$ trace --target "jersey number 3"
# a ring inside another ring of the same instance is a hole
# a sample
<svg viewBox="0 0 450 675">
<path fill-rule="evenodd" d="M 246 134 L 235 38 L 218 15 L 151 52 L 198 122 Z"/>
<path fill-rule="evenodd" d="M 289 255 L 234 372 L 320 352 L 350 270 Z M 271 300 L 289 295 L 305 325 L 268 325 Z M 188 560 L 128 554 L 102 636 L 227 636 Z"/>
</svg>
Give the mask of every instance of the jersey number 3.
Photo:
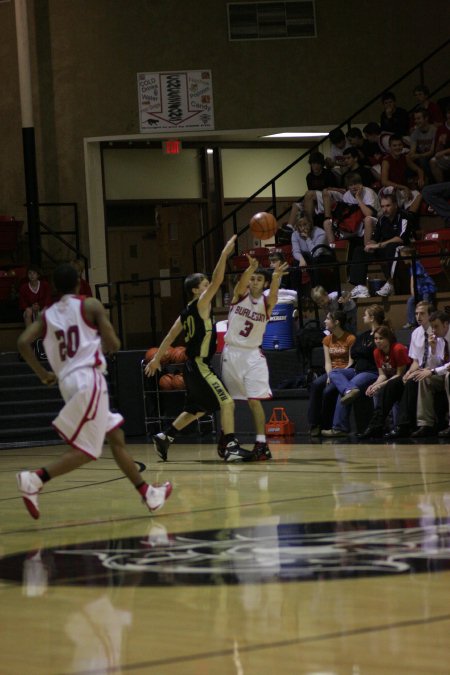
<svg viewBox="0 0 450 675">
<path fill-rule="evenodd" d="M 69 327 L 66 333 L 62 330 L 55 331 L 55 336 L 58 341 L 60 360 L 65 361 L 67 357 L 72 358 L 76 353 L 79 347 L 80 339 L 78 327 L 75 325 Z"/>
<path fill-rule="evenodd" d="M 248 337 L 254 326 L 254 324 L 253 323 L 249 321 L 245 321 L 243 329 L 241 330 L 239 334 L 244 337 Z"/>
</svg>

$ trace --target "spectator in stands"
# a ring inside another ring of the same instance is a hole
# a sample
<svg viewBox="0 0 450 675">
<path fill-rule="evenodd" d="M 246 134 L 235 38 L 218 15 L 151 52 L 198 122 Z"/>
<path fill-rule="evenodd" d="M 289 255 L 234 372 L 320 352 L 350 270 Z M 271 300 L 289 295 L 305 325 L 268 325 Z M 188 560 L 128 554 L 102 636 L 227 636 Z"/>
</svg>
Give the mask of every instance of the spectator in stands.
<svg viewBox="0 0 450 675">
<path fill-rule="evenodd" d="M 427 302 L 419 302 L 415 309 L 416 322 L 418 326 L 411 335 L 408 353 L 413 362 L 403 377 L 404 387 L 400 401 L 396 427 L 384 436 L 389 439 L 393 439 L 409 437 L 411 433 L 416 427 L 416 416 L 418 389 L 418 377 L 423 369 L 432 369 L 442 364 L 444 344 L 437 344 L 443 339 L 434 337 L 430 321 L 430 313 L 431 305 Z"/>
<path fill-rule="evenodd" d="M 314 257 L 320 255 L 320 250 L 314 251 L 318 246 L 328 245 L 326 235 L 323 229 L 313 225 L 312 221 L 305 216 L 300 219 L 291 240 L 292 246 L 292 254 L 296 261 L 298 261 L 300 267 L 304 267 L 313 262 Z"/>
<path fill-rule="evenodd" d="M 51 305 L 52 301 L 52 297 L 50 284 L 45 280 L 41 278 L 40 272 L 34 265 L 29 265 L 27 272 L 27 277 L 28 281 L 21 284 L 19 288 L 19 306 L 23 314 L 25 325 L 27 327 L 37 319 L 40 312 L 47 307 Z"/>
<path fill-rule="evenodd" d="M 356 315 L 357 311 L 355 302 L 350 298 L 348 293 L 343 293 L 340 297 L 337 291 L 327 292 L 323 286 L 314 286 L 311 291 L 311 299 L 317 306 L 322 313 L 332 313 L 338 310 L 343 311 L 346 316 L 345 325 L 351 333 L 356 333 L 357 321 Z"/>
<path fill-rule="evenodd" d="M 292 236 L 292 254 L 294 258 L 298 263 L 300 268 L 304 268 L 315 263 L 330 262 L 330 251 L 327 251 L 328 245 L 326 235 L 323 229 L 316 226 L 305 216 L 300 219 L 297 225 L 296 230 Z M 308 271 L 314 285 L 319 284 L 320 271 L 312 269 Z"/>
<path fill-rule="evenodd" d="M 440 392 L 448 391 L 448 376 L 450 369 L 450 317 L 446 312 L 436 311 L 431 314 L 430 321 L 432 326 L 434 339 L 443 338 L 443 345 L 436 345 L 436 355 L 442 357 L 441 366 L 421 369 L 416 378 L 419 384 L 417 407 L 417 430 L 411 434 L 412 437 L 421 438 L 435 435 L 437 422 L 434 396 Z M 450 437 L 450 431 L 446 428 L 445 432 L 444 437 Z M 430 337 L 429 341 L 432 347 L 434 342 Z"/>
<path fill-rule="evenodd" d="M 92 291 L 90 286 L 88 282 L 82 276 L 85 270 L 84 262 L 80 259 L 75 259 L 77 260 L 72 261 L 71 265 L 76 269 L 78 275 L 79 281 L 79 295 L 82 295 L 86 297 L 92 297 Z"/>
<path fill-rule="evenodd" d="M 338 391 L 330 379 L 331 372 L 335 369 L 347 368 L 351 365 L 350 350 L 355 341 L 355 336 L 345 330 L 345 312 L 339 311 L 329 312 L 325 320 L 325 327 L 329 334 L 323 338 L 322 342 L 324 351 L 325 367 L 325 373 L 314 380 L 311 385 L 308 412 L 308 419 L 311 436 L 319 436 L 323 427 L 330 429 Z"/>
<path fill-rule="evenodd" d="M 315 213 L 323 213 L 322 191 L 327 188 L 336 188 L 338 182 L 335 174 L 329 169 L 325 167 L 325 159 L 323 154 L 319 152 L 312 152 L 308 159 L 311 169 L 306 178 L 307 185 L 308 189 L 304 196 L 303 201 L 295 203 L 292 206 L 288 223 L 290 226 L 294 227 L 303 213 L 313 222 Z"/>
<path fill-rule="evenodd" d="M 350 147 L 343 132 L 339 127 L 329 132 L 329 140 L 331 145 L 330 150 L 330 156 L 326 158 L 326 166 L 333 170 L 339 181 L 340 180 L 342 168 L 344 168 L 344 161 L 343 152 L 346 148 Z"/>
<path fill-rule="evenodd" d="M 280 251 L 275 251 L 269 252 L 269 260 L 270 272 L 271 276 L 275 272 L 281 273 L 281 280 L 279 284 L 277 303 L 291 303 L 297 306 L 298 302 L 298 292 L 294 289 L 299 287 L 299 280 L 295 277 L 295 273 L 299 270 L 294 270 L 290 271 L 285 269 L 286 260 L 284 254 Z M 270 294 L 270 289 L 269 287 L 264 290 L 264 294 L 267 298 Z"/>
<path fill-rule="evenodd" d="M 378 369 L 378 379 L 367 388 L 366 395 L 370 397 L 375 397 L 375 407 L 374 412 L 365 431 L 357 436 L 361 439 L 378 438 L 383 437 L 384 425 L 395 403 L 400 400 L 404 389 L 403 376 L 410 363 L 410 359 L 406 347 L 397 341 L 395 335 L 388 326 L 381 326 L 375 331 L 374 338 L 376 347 L 374 351 L 374 359 Z"/>
<path fill-rule="evenodd" d="M 324 227 L 329 245 L 333 244 L 336 238 L 347 239 L 364 236 L 364 241 L 368 243 L 371 238 L 373 228 L 376 222 L 379 209 L 379 203 L 377 195 L 372 189 L 363 186 L 360 173 L 348 173 L 345 180 L 347 189 L 342 198 L 336 193 L 331 194 L 327 192 L 323 195 L 324 203 Z M 339 201 L 332 214 L 333 200 Z"/>
<path fill-rule="evenodd" d="M 400 205 L 406 210 L 412 213 L 418 213 L 422 198 L 419 192 L 410 188 L 408 175 L 417 175 L 417 184 L 420 189 L 424 186 L 425 180 L 425 175 L 423 169 L 419 167 L 410 159 L 409 154 L 404 154 L 404 144 L 400 135 L 392 135 L 389 139 L 390 153 L 383 158 L 381 166 L 381 183 L 382 187 L 380 196 L 386 193 L 385 188 L 391 187 L 397 190 L 400 198 Z"/>
<path fill-rule="evenodd" d="M 397 106 L 396 101 L 396 97 L 392 91 L 387 91 L 382 94 L 381 101 L 384 109 L 380 117 L 380 124 L 381 130 L 402 136 L 408 136 L 409 132 L 409 115 L 406 109 Z"/>
<path fill-rule="evenodd" d="M 444 181 L 444 174 L 450 172 L 450 104 L 447 104 L 446 109 L 446 121 L 436 130 L 435 145 L 435 154 L 430 160 L 430 168 L 433 176 L 436 182 L 440 183 Z"/>
<path fill-rule="evenodd" d="M 291 238 L 294 230 L 292 226 L 287 222 L 283 222 L 277 230 L 275 234 L 275 242 L 276 246 L 282 246 L 291 244 Z"/>
<path fill-rule="evenodd" d="M 430 99 L 430 90 L 426 85 L 420 84 L 414 88 L 413 92 L 418 102 L 413 111 L 415 112 L 420 109 L 425 109 L 428 113 L 429 122 L 437 127 L 443 122 L 442 112 L 438 104 Z"/>
<path fill-rule="evenodd" d="M 365 393 L 367 387 L 377 379 L 378 372 L 374 357 L 374 350 L 375 346 L 374 337 L 375 331 L 385 322 L 385 314 L 381 305 L 374 304 L 366 308 L 363 315 L 363 323 L 370 328 L 356 335 L 356 340 L 351 349 L 350 354 L 352 362 L 351 367 L 331 371 L 330 380 L 335 386 L 339 392 L 333 419 L 332 428 L 322 431 L 322 436 L 331 437 L 346 436 L 350 431 L 350 421 L 351 405 L 354 400 Z"/>
<path fill-rule="evenodd" d="M 400 254 L 407 266 L 410 266 L 410 292 L 411 294 L 407 301 L 407 321 L 403 328 L 413 328 L 416 324 L 415 320 L 416 306 L 416 296 L 418 301 L 425 301 L 433 305 L 435 305 L 436 285 L 432 278 L 427 274 L 424 267 L 420 261 L 416 259 L 416 251 L 414 247 L 410 246 L 403 246 L 400 250 Z M 414 283 L 414 276 L 416 281 L 417 295 L 415 294 Z"/>
<path fill-rule="evenodd" d="M 367 297 L 371 294 L 365 284 L 367 277 L 367 266 L 369 262 L 378 260 L 382 261 L 386 280 L 385 284 L 377 291 L 377 295 L 386 297 L 394 293 L 394 286 L 393 282 L 398 254 L 399 246 L 407 245 L 410 241 L 412 232 L 412 226 L 405 214 L 399 210 L 395 193 L 381 197 L 381 208 L 383 215 L 377 221 L 369 242 L 365 246 L 355 249 L 350 265 L 349 280 L 355 287 L 351 292 L 351 297 Z"/>
<path fill-rule="evenodd" d="M 359 160 L 361 165 L 364 166 L 368 165 L 368 152 L 370 144 L 365 138 L 362 131 L 357 127 L 352 127 L 346 134 L 347 141 L 349 142 L 350 146 L 357 149 L 359 154 Z"/>
<path fill-rule="evenodd" d="M 360 153 L 356 147 L 351 147 L 344 150 L 344 154 L 345 166 L 342 172 L 342 176 L 345 182 L 345 177 L 351 173 L 358 173 L 361 178 L 362 185 L 366 187 L 370 187 L 375 183 L 375 178 L 371 170 L 367 166 L 363 166 Z"/>
<path fill-rule="evenodd" d="M 410 136 L 411 142 L 410 151 L 408 155 L 409 159 L 419 168 L 421 168 L 428 179 L 428 181 L 432 181 L 433 177 L 431 173 L 430 164 L 430 160 L 434 154 L 436 127 L 429 122 L 429 114 L 427 110 L 420 108 L 414 112 L 414 117 L 415 127 Z"/>
<path fill-rule="evenodd" d="M 450 181 L 432 185 L 428 185 L 423 188 L 423 197 L 427 203 L 431 206 L 436 213 L 444 219 L 446 227 L 450 227 Z"/>
<path fill-rule="evenodd" d="M 369 165 L 376 180 L 380 180 L 381 174 L 381 163 L 383 156 L 388 150 L 388 146 L 383 145 L 383 139 L 389 138 L 390 135 L 385 134 L 381 135 L 381 129 L 378 123 L 374 122 L 370 122 L 362 129 L 367 143 L 365 147 L 366 156 L 368 165 Z"/>
</svg>

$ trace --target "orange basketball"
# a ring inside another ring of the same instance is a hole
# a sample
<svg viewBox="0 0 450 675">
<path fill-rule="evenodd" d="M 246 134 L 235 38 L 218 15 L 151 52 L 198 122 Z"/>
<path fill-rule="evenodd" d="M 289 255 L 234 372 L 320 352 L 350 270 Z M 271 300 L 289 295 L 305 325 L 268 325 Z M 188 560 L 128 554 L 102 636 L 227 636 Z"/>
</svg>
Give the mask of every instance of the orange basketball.
<svg viewBox="0 0 450 675">
<path fill-rule="evenodd" d="M 175 374 L 173 377 L 173 388 L 176 389 L 184 389 L 185 385 L 184 378 L 182 374 Z"/>
<path fill-rule="evenodd" d="M 163 355 L 161 359 L 161 364 L 165 365 L 163 364 L 173 363 L 173 351 L 174 351 L 172 347 L 169 347 Z"/>
<path fill-rule="evenodd" d="M 159 387 L 164 390 L 173 389 L 173 375 L 171 374 L 165 374 L 160 377 L 159 382 Z"/>
<path fill-rule="evenodd" d="M 186 361 L 186 348 L 183 346 L 178 346 L 173 349 L 173 362 L 176 363 L 182 363 Z"/>
<path fill-rule="evenodd" d="M 270 239 L 276 232 L 278 228 L 278 222 L 272 214 L 265 212 L 261 212 L 255 214 L 250 221 L 250 228 L 255 238 L 262 240 Z"/>
<path fill-rule="evenodd" d="M 150 361 L 155 355 L 157 353 L 158 349 L 157 347 L 152 347 L 148 349 L 145 355 L 145 359 L 146 361 Z"/>
</svg>

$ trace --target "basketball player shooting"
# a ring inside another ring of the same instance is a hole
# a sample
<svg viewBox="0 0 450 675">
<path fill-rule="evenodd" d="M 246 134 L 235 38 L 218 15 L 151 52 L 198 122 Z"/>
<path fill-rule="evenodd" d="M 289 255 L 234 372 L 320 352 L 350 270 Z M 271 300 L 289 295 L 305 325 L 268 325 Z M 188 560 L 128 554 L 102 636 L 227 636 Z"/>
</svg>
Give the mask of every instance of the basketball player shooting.
<svg viewBox="0 0 450 675">
<path fill-rule="evenodd" d="M 156 511 L 162 507 L 173 489 L 169 481 L 161 485 L 148 485 L 142 478 L 134 461 L 126 449 L 123 431 L 119 427 L 125 422 L 121 414 L 110 412 L 107 386 L 104 374 L 106 365 L 103 349 L 107 352 L 118 352 L 120 343 L 102 305 L 97 299 L 78 296 L 79 278 L 76 270 L 70 264 L 63 264 L 56 269 L 53 276 L 54 284 L 62 298 L 45 310 L 42 315 L 19 336 L 18 343 L 19 352 L 42 382 L 50 386 L 59 383 L 59 388 L 65 404 L 53 422 L 55 429 L 71 447 L 61 457 L 42 468 L 32 471 L 22 471 L 17 474 L 18 487 L 30 515 L 36 519 L 40 516 L 38 496 L 45 483 L 54 478 L 72 471 L 91 461 L 100 458 L 105 435 L 110 445 L 113 456 L 118 466 L 134 485 L 150 511 Z M 37 359 L 32 348 L 34 341 L 41 337 L 52 371 L 47 371 Z"/>
<path fill-rule="evenodd" d="M 224 340 L 225 344 L 222 356 L 222 378 L 232 398 L 236 400 L 247 400 L 252 414 L 256 435 L 256 439 L 253 451 L 255 459 L 263 461 L 272 458 L 265 434 L 265 415 L 261 400 L 272 399 L 267 362 L 260 349 L 265 329 L 277 300 L 281 280 L 288 267 L 287 262 L 283 263 L 273 272 L 268 295 L 264 296 L 264 290 L 269 284 L 269 272 L 258 267 L 258 261 L 247 254 L 249 265 L 235 286 L 228 319 L 228 327 Z M 220 443 L 217 452 L 221 453 Z"/>
<path fill-rule="evenodd" d="M 212 313 L 212 302 L 224 279 L 227 258 L 234 250 L 237 235 L 233 235 L 223 249 L 210 280 L 203 273 L 195 273 L 186 277 L 184 284 L 185 290 L 190 297 L 187 307 L 182 311 L 163 340 L 154 356 L 145 368 L 145 373 L 149 378 L 161 369 L 161 360 L 168 349 L 182 332 L 186 345 L 187 360 L 184 372 L 187 392 L 183 410 L 173 422 L 163 431 L 153 436 L 154 449 L 163 461 L 167 460 L 169 447 L 181 430 L 205 414 L 220 410 L 222 428 L 225 436 L 224 452 L 221 456 L 226 462 L 249 461 L 253 460 L 253 454 L 240 446 L 234 435 L 234 402 L 224 385 L 210 367 L 210 361 L 216 350 L 216 331 Z"/>
</svg>

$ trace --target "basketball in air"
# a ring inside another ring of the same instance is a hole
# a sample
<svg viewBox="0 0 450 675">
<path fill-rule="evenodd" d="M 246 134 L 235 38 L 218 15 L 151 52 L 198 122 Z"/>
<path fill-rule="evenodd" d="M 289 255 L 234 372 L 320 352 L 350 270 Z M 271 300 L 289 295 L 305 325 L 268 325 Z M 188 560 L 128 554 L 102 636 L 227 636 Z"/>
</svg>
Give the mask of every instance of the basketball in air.
<svg viewBox="0 0 450 675">
<path fill-rule="evenodd" d="M 171 374 L 165 374 L 160 377 L 159 381 L 159 385 L 160 389 L 165 390 L 169 390 L 174 388 L 173 385 L 173 375 Z"/>
<path fill-rule="evenodd" d="M 261 240 L 266 240 L 271 238 L 276 233 L 278 226 L 277 220 L 275 218 L 271 213 L 263 212 L 255 214 L 251 219 L 249 225 L 254 237 Z"/>
<path fill-rule="evenodd" d="M 148 363 L 154 357 L 158 350 L 158 348 L 156 347 L 152 347 L 148 349 L 145 355 L 145 359 Z"/>
</svg>

